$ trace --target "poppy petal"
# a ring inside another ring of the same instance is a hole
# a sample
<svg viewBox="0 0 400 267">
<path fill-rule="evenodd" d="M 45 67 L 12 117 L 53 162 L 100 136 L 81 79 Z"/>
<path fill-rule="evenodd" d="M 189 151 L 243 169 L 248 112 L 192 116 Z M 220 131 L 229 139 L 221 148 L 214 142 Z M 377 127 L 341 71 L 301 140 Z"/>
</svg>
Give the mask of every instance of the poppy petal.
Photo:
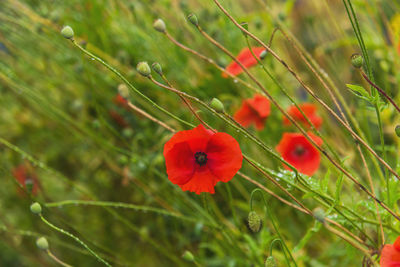
<svg viewBox="0 0 400 267">
<path fill-rule="evenodd" d="M 234 119 L 240 124 L 245 127 L 247 127 L 253 122 L 255 114 L 254 113 L 246 102 L 242 102 L 242 104 L 240 108 L 236 112 L 234 115 Z"/>
<path fill-rule="evenodd" d="M 212 194 L 215 193 L 214 186 L 216 185 L 217 181 L 217 177 L 215 177 L 213 173 L 207 168 L 203 168 L 202 167 L 203 171 L 195 171 L 193 177 L 186 183 L 182 185 L 179 185 L 183 191 L 187 191 L 194 192 L 199 195 L 202 192 L 207 192 Z"/>
<path fill-rule="evenodd" d="M 238 172 L 242 165 L 243 156 L 239 144 L 233 137 L 228 134 L 224 133 L 217 133 L 212 136 L 207 145 L 206 151 L 208 160 L 207 164 L 210 170 L 215 176 L 218 181 L 227 182 L 232 179 L 234 175 Z"/>
<path fill-rule="evenodd" d="M 177 143 L 186 142 L 188 142 L 189 145 L 192 151 L 192 152 L 196 153 L 195 152 L 204 150 L 206 145 L 208 141 L 214 133 L 210 130 L 208 130 L 202 125 L 200 125 L 190 130 L 188 130 L 180 131 L 173 135 L 171 139 L 164 145 L 164 157 L 168 151 Z"/>
<path fill-rule="evenodd" d="M 257 130 L 259 130 L 259 131 L 264 129 L 265 125 L 266 118 L 256 118 L 255 121 L 255 125 Z"/>
<path fill-rule="evenodd" d="M 289 115 L 293 117 L 293 119 L 299 122 L 308 127 L 310 127 L 310 126 L 307 120 L 303 115 L 301 112 L 302 111 L 309 120 L 314 126 L 315 128 L 319 129 L 322 124 L 323 121 L 321 117 L 320 117 L 316 114 L 317 108 L 314 104 L 308 103 L 305 103 L 298 105 L 300 109 L 293 105 L 287 111 Z M 286 125 L 290 125 L 291 123 L 288 118 L 284 117 L 283 120 L 283 124 Z"/>
<path fill-rule="evenodd" d="M 244 47 L 236 57 L 237 60 L 246 68 L 248 68 L 257 64 L 257 61 L 252 54 L 249 48 L 247 46 L 245 49 Z M 226 67 L 225 72 L 222 73 L 222 77 L 227 78 L 228 76 L 227 72 L 235 76 L 241 74 L 243 71 L 242 67 L 235 61 L 233 61 Z M 265 49 L 262 47 L 253 47 L 252 50 L 255 55 L 259 59 L 261 54 Z"/>
<path fill-rule="evenodd" d="M 258 113 L 259 117 L 264 118 L 268 117 L 270 113 L 270 103 L 267 97 L 264 96 L 259 94 L 257 94 L 251 99 L 247 100 L 247 102 L 251 108 L 252 108 Z"/>
<path fill-rule="evenodd" d="M 181 185 L 187 183 L 192 177 L 194 173 L 195 169 L 195 160 L 194 155 L 187 142 L 176 143 L 171 149 L 167 150 L 169 151 L 165 154 L 166 164 L 166 168 L 169 180 L 174 184 Z"/>
<path fill-rule="evenodd" d="M 314 174 L 318 169 L 320 164 L 320 155 L 318 149 L 311 144 L 306 137 L 299 133 L 284 133 L 284 134 L 280 142 L 277 146 L 276 149 L 286 161 L 295 167 L 298 171 L 302 173 L 310 176 Z M 322 139 L 316 136 L 309 132 L 308 134 L 318 146 L 322 145 Z M 302 152 L 299 155 L 296 149 L 301 148 Z M 290 170 L 289 166 L 283 165 L 286 169 Z"/>
<path fill-rule="evenodd" d="M 400 267 L 400 252 L 394 248 L 394 246 L 390 244 L 386 244 L 382 250 L 381 254 L 380 265 L 382 267 Z"/>
</svg>

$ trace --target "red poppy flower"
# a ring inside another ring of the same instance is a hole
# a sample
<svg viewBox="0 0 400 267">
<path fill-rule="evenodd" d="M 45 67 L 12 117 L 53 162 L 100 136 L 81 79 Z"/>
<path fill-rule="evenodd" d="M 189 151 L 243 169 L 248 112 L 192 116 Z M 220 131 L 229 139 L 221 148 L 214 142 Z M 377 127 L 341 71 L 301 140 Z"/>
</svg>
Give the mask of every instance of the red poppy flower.
<svg viewBox="0 0 400 267">
<path fill-rule="evenodd" d="M 28 191 L 31 190 L 32 195 L 36 195 L 39 189 L 39 182 L 36 175 L 25 166 L 25 165 L 22 164 L 12 170 L 12 174 L 17 181 L 22 187 Z M 24 191 L 20 188 L 18 188 L 18 191 L 20 195 L 24 195 Z"/>
<path fill-rule="evenodd" d="M 205 129 L 202 124 L 193 129 L 178 132 L 165 144 L 163 153 L 165 158 L 168 178 L 172 183 L 180 186 L 183 191 L 189 191 L 197 193 L 205 192 L 214 193 L 214 187 L 218 181 L 227 182 L 231 180 L 241 167 L 243 157 L 238 142 L 229 134 L 220 132 L 214 133 L 210 130 Z"/>
<path fill-rule="evenodd" d="M 314 126 L 315 128 L 319 129 L 322 123 L 323 122 L 321 117 L 319 117 L 316 113 L 317 107 L 313 104 L 309 103 L 305 103 L 300 105 L 299 106 L 299 107 L 307 117 Z M 292 105 L 288 110 L 288 114 L 292 116 L 295 120 L 301 123 L 307 127 L 311 127 L 310 126 L 307 120 L 296 106 Z M 284 117 L 283 121 L 284 125 L 289 125 L 292 123 L 287 119 L 289 118 Z"/>
<path fill-rule="evenodd" d="M 245 68 L 249 68 L 257 64 L 257 60 L 256 60 L 248 47 L 242 49 L 236 58 Z M 226 78 L 230 76 L 226 73 L 227 72 L 235 76 L 240 74 L 244 71 L 243 70 L 240 65 L 233 61 L 226 67 L 226 71 L 222 73 L 222 77 Z M 252 50 L 255 56 L 259 59 L 262 52 L 266 49 L 262 47 L 252 47 Z"/>
<path fill-rule="evenodd" d="M 251 99 L 247 99 L 243 101 L 241 106 L 239 110 L 234 114 L 234 119 L 243 126 L 247 128 L 250 124 L 254 123 L 258 130 L 263 130 L 265 122 L 270 113 L 270 103 L 267 97 L 257 94 Z"/>
<path fill-rule="evenodd" d="M 314 174 L 318 169 L 320 164 L 320 155 L 318 149 L 313 146 L 307 139 L 307 138 L 300 133 L 284 133 L 282 138 L 276 149 L 286 161 L 295 167 L 298 171 L 302 173 L 310 176 Z M 307 134 L 316 142 L 318 146 L 322 145 L 322 140 L 318 137 L 311 133 Z M 289 166 L 283 165 L 286 169 L 290 170 Z"/>
<path fill-rule="evenodd" d="M 400 267 L 400 235 L 395 241 L 393 244 L 388 244 L 384 245 L 384 246 L 381 253 L 380 264 L 381 267 Z"/>
</svg>

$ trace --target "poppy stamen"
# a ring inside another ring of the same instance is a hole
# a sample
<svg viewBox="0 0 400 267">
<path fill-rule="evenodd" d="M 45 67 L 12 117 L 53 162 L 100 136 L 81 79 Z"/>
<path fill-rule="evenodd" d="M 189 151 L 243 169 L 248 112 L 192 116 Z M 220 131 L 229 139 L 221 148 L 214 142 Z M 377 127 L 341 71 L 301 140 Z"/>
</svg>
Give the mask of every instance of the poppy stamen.
<svg viewBox="0 0 400 267">
<path fill-rule="evenodd" d="M 207 154 L 203 152 L 197 152 L 196 151 L 195 156 L 196 163 L 200 165 L 201 166 L 202 166 L 207 163 Z"/>
<path fill-rule="evenodd" d="M 305 150 L 305 148 L 303 146 L 299 145 L 295 147 L 294 154 L 298 156 L 302 156 L 304 154 Z"/>
</svg>

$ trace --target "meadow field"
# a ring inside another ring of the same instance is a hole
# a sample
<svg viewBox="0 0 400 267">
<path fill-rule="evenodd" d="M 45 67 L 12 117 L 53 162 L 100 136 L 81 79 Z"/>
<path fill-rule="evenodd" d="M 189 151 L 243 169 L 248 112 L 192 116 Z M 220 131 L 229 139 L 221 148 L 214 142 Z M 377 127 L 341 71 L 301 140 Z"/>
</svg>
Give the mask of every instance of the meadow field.
<svg viewBox="0 0 400 267">
<path fill-rule="evenodd" d="M 400 2 L 396 0 L 33 0 L 0 0 L 0 266 L 10 267 L 63 266 L 222 266 L 311 267 L 334 266 L 400 266 L 400 154 Z"/>
</svg>

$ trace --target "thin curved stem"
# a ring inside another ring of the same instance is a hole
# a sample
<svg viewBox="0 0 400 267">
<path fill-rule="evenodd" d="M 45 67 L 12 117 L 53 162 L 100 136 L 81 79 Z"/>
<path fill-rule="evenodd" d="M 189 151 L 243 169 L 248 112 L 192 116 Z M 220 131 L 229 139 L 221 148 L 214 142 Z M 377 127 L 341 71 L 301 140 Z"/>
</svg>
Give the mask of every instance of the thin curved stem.
<svg viewBox="0 0 400 267">
<path fill-rule="evenodd" d="M 72 38 L 71 42 L 85 54 L 100 63 L 119 77 L 130 89 L 159 110 L 169 116 L 185 125 L 190 127 L 194 127 L 194 125 L 183 120 L 160 106 L 148 97 L 141 92 L 132 84 L 117 70 L 101 59 L 85 49 L 77 43 Z"/>
<path fill-rule="evenodd" d="M 398 178 L 400 179 L 400 177 L 383 159 L 379 157 L 373 149 L 363 140 L 328 106 L 313 92 L 287 64 L 269 47 L 266 45 L 258 38 L 241 26 L 221 5 L 218 0 L 213 0 L 221 10 L 241 31 L 247 34 L 260 44 L 280 62 L 295 78 L 307 91 L 311 95 L 322 105 L 355 137 L 383 164 Z M 246 69 L 235 57 L 212 38 L 199 29 L 207 39 L 229 55 L 239 64 L 247 75 L 254 80 L 263 91 L 278 108 L 303 134 L 329 161 L 349 178 L 363 191 L 376 201 L 394 217 L 400 221 L 400 217 L 395 213 L 383 202 L 374 195 L 352 176 L 348 171 L 343 168 L 334 160 L 331 157 L 326 151 L 319 147 L 297 123 L 283 110 L 263 87 Z"/>
<path fill-rule="evenodd" d="M 72 267 L 72 265 L 70 265 L 57 258 L 50 250 L 48 250 L 46 251 L 49 256 L 56 262 L 62 266 L 67 267 Z"/>
<path fill-rule="evenodd" d="M 111 265 L 103 259 L 96 253 L 91 249 L 82 241 L 77 237 L 70 233 L 54 225 L 45 219 L 42 215 L 43 214 L 39 214 L 39 216 L 43 222 L 49 226 L 51 228 L 73 239 L 87 250 L 100 262 L 107 266 L 111 267 Z"/>
<path fill-rule="evenodd" d="M 250 199 L 250 209 L 253 210 L 252 204 L 253 198 L 255 193 L 259 192 L 261 194 L 266 210 L 266 214 L 269 218 L 274 228 L 274 229 L 278 236 L 281 241 L 281 243 L 290 257 L 296 267 L 297 267 L 297 264 L 293 256 L 287 246 L 275 222 L 275 219 L 272 213 L 269 208 L 268 204 L 261 189 L 254 189 L 251 194 Z M 289 264 L 290 267 L 290 263 L 288 261 L 288 259 L 286 259 Z"/>
</svg>

